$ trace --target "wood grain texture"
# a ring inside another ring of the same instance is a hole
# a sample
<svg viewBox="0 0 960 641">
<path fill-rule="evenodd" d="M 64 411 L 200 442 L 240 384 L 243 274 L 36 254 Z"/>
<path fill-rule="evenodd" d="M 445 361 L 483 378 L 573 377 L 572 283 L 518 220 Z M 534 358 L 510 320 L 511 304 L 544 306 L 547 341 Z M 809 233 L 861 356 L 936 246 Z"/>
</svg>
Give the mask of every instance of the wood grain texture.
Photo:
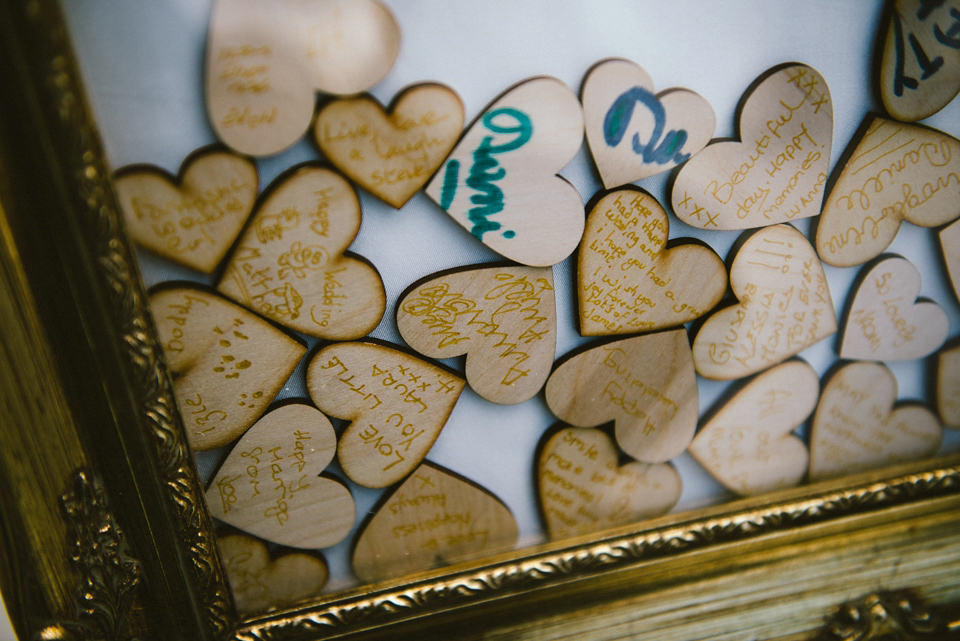
<svg viewBox="0 0 960 641">
<path fill-rule="evenodd" d="M 938 237 L 943 258 L 953 291 L 958 300 L 960 300 L 960 222 L 955 222 L 940 231 Z"/>
<path fill-rule="evenodd" d="M 939 416 L 945 427 L 960 429 L 960 343 L 952 343 L 936 354 L 935 369 L 935 392 L 936 406 Z"/>
</svg>

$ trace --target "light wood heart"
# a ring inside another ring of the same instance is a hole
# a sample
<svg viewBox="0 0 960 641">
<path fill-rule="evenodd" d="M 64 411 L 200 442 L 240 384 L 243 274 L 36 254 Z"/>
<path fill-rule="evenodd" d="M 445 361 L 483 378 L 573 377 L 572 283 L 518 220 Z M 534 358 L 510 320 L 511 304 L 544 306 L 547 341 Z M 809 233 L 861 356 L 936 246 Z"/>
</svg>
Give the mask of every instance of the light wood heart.
<svg viewBox="0 0 960 641">
<path fill-rule="evenodd" d="M 208 450 L 225 445 L 244 433 L 260 416 L 282 388 L 306 350 L 298 341 L 246 310 L 206 290 L 184 286 L 158 290 L 150 295 L 150 306 L 167 363 L 174 376 L 174 391 L 190 445 L 194 450 Z"/>
<path fill-rule="evenodd" d="M 943 308 L 931 301 L 915 302 L 921 290 L 921 276 L 919 270 L 907 259 L 897 256 L 892 256 L 879 261 L 864 272 L 844 323 L 839 353 L 842 358 L 881 361 L 901 361 L 922 358 L 936 351 L 945 342 L 949 329 L 949 320 Z"/>
<path fill-rule="evenodd" d="M 217 287 L 221 293 L 286 326 L 309 335 L 330 340 L 347 340 L 367 335 L 380 321 L 387 305 L 383 283 L 376 269 L 364 260 L 344 253 L 358 233 L 361 222 L 360 202 L 354 189 L 342 176 L 327 168 L 306 165 L 297 168 L 277 179 L 258 205 L 252 221 L 229 258 L 226 269 Z"/>
<path fill-rule="evenodd" d="M 338 447 L 338 461 L 350 480 L 367 487 L 380 488 L 398 482 L 420 464 L 442 430 L 465 384 L 464 380 L 440 367 L 393 348 L 370 342 L 329 344 L 311 358 L 307 371 L 307 388 L 316 405 L 327 414 L 352 422 L 341 435 Z"/>
<path fill-rule="evenodd" d="M 708 246 L 692 243 L 667 245 L 669 221 L 666 213 L 654 197 L 638 189 L 627 188 L 612 191 L 599 198 L 590 210 L 583 239 L 578 256 L 578 294 L 580 333 L 585 336 L 631 333 L 681 325 L 705 314 L 718 304 L 726 291 L 727 277 L 722 259 Z"/>
<path fill-rule="evenodd" d="M 954 293 L 959 301 L 960 299 L 960 221 L 957 221 L 943 229 L 939 233 L 939 240 L 943 257 Z"/>
<path fill-rule="evenodd" d="M 222 259 L 239 233 L 253 208 L 258 190 L 258 172 L 255 164 L 247 158 L 218 148 L 206 148 L 198 151 L 185 160 L 176 179 L 157 167 L 142 165 L 128 166 L 117 171 L 114 179 L 118 200 L 129 232 L 134 242 L 170 260 L 205 273 L 210 273 Z"/>
<path fill-rule="evenodd" d="M 387 114 L 375 99 L 368 95 L 331 101 L 318 112 L 314 126 L 314 138 L 321 152 L 336 166 L 359 185 L 394 207 L 399 209 L 418 191 L 437 170 L 457 141 L 464 125 L 464 107 L 457 93 L 444 85 L 428 83 L 410 87 L 397 95 Z"/>
<path fill-rule="evenodd" d="M 577 97 L 565 84 L 555 78 L 537 77 L 518 84 L 495 101 L 467 131 L 437 174 L 426 186 L 426 194 L 476 238 L 495 251 L 512 260 L 529 266 L 550 266 L 567 258 L 580 242 L 584 226 L 583 203 L 577 189 L 556 174 L 579 152 L 583 138 L 583 114 Z"/>
<path fill-rule="evenodd" d="M 786 222 L 819 214 L 828 175 L 833 127 L 832 103 L 826 82 L 817 71 L 805 65 L 792 64 L 775 68 L 760 77 L 747 97 L 739 118 L 739 141 L 714 141 L 680 168 L 671 192 L 674 213 L 685 223 L 704 229 L 746 229 Z"/>
<path fill-rule="evenodd" d="M 719 481 L 726 487 L 742 495 L 753 495 L 797 485 L 807 472 L 809 454 L 805 443 L 791 432 L 805 421 L 815 409 L 819 396 L 819 377 L 815 370 L 802 360 L 792 360 L 773 367 L 755 377 L 719 408 L 703 426 L 688 448 L 692 456 Z"/>
<path fill-rule="evenodd" d="M 571 357 L 554 370 L 546 385 L 546 400 L 552 412 L 563 421 L 577 427 L 594 427 L 614 420 L 616 440 L 622 450 L 634 458 L 644 463 L 662 463 L 682 453 L 693 438 L 698 416 L 698 392 L 687 334 L 683 328 L 652 334 L 628 338 L 591 347 Z"/>
<path fill-rule="evenodd" d="M 960 342 L 956 342 L 938 353 L 936 361 L 936 406 L 940 417 L 946 427 L 960 430 Z"/>
<path fill-rule="evenodd" d="M 606 528 L 635 522 L 667 513 L 678 502 L 682 489 L 682 481 L 675 469 L 668 463 L 648 464 L 634 461 L 618 466 L 619 452 L 615 444 L 601 430 L 567 427 L 551 435 L 545 442 L 538 459 L 537 475 L 539 499 L 549 536 L 555 538 L 598 531 Z"/>
<path fill-rule="evenodd" d="M 401 299 L 397 306 L 397 325 L 402 338 L 418 352 L 433 358 L 448 358 L 466 354 L 465 377 L 477 394 L 490 401 L 502 404 L 514 404 L 527 401 L 538 393 L 547 379 L 555 356 L 556 334 L 556 310 L 552 269 L 505 265 L 467 269 L 431 277 L 413 286 Z"/>
<path fill-rule="evenodd" d="M 399 51 L 401 31 L 388 7 L 377 0 L 281 0 L 265 3 L 255 0 L 219 0 L 213 7 L 207 44 L 205 90 L 208 117 L 218 137 L 233 149 L 255 156 L 273 155 L 293 145 L 308 129 L 314 112 L 316 90 L 348 96 L 367 90 L 382 79 L 393 65 Z"/>
<path fill-rule="evenodd" d="M 730 269 L 730 286 L 739 303 L 712 314 L 700 329 L 693 344 L 693 359 L 698 373 L 706 378 L 724 380 L 739 378 L 758 372 L 782 361 L 836 332 L 837 327 L 835 311 L 822 265 L 813 248 L 801 233 L 789 225 L 777 225 L 764 228 L 750 236 L 737 252 Z"/>
<path fill-rule="evenodd" d="M 319 476 L 333 459 L 336 449 L 336 435 L 330 421 L 318 409 L 302 404 L 288 404 L 266 413 L 239 440 L 214 477 L 206 493 L 207 503 L 213 516 L 244 531 L 275 543 L 295 548 L 312 549 L 329 547 L 346 538 L 355 521 L 355 506 L 350 491 L 340 482 Z"/>
<path fill-rule="evenodd" d="M 586 139 L 604 185 L 608 189 L 636 181 L 668 170 L 684 162 L 703 148 L 710 141 L 716 126 L 716 116 L 710 104 L 696 92 L 682 88 L 674 88 L 655 94 L 653 80 L 644 69 L 631 61 L 623 59 L 609 59 L 596 64 L 586 75 L 581 91 L 585 123 Z"/>
<path fill-rule="evenodd" d="M 855 146 L 825 202 L 817 229 L 816 246 L 822 260 L 831 265 L 845 267 L 861 264 L 880 255 L 893 241 L 903 220 L 927 228 L 942 225 L 960 216 L 960 141 L 936 130 L 871 116 L 866 121 L 862 137 L 850 144 Z"/>
<path fill-rule="evenodd" d="M 894 405 L 897 398 L 897 381 L 888 368 L 881 363 L 855 362 L 841 367 L 825 383 L 812 425 L 809 479 L 814 481 L 881 467 L 885 465 L 922 459 L 938 452 L 942 437 L 942 427 L 932 412 L 919 404 L 905 403 Z"/>
</svg>

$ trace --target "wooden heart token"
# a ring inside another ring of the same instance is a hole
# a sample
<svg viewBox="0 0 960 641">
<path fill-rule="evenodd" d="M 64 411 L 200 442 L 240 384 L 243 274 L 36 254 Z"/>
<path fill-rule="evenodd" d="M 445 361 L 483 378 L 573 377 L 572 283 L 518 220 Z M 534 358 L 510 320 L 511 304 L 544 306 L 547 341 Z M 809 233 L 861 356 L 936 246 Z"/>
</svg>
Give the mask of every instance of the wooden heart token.
<svg viewBox="0 0 960 641">
<path fill-rule="evenodd" d="M 814 481 L 881 467 L 885 465 L 921 459 L 933 455 L 939 449 L 942 437 L 942 427 L 932 412 L 919 404 L 911 403 L 894 404 L 897 398 L 897 381 L 888 368 L 881 363 L 855 362 L 842 367 L 825 383 L 812 425 L 811 438 L 810 480 Z"/>
<path fill-rule="evenodd" d="M 583 203 L 577 189 L 556 174 L 579 152 L 583 138 L 583 114 L 577 97 L 565 84 L 555 78 L 537 77 L 515 86 L 493 103 L 467 131 L 435 177 L 427 185 L 425 192 L 455 220 L 481 242 L 507 258 L 529 266 L 550 266 L 568 257 L 580 242 L 584 226 Z"/>
<path fill-rule="evenodd" d="M 336 450 L 336 435 L 329 420 L 318 409 L 302 404 L 290 404 L 272 410 L 259 419 L 237 443 L 212 480 L 206 495 L 211 515 L 227 523 L 266 540 L 290 547 L 309 549 L 331 547 L 346 537 L 355 522 L 355 506 L 350 491 L 340 482 L 319 476 L 332 460 Z"/>
<path fill-rule="evenodd" d="M 693 345 L 693 358 L 698 374 L 714 380 L 729 380 L 753 374 L 783 361 L 837 331 L 836 315 L 823 268 L 813 248 L 801 233 L 789 225 L 777 225 L 764 228 L 753 234 L 743 243 L 732 262 L 729 279 L 731 288 L 739 303 L 713 313 L 699 330 Z"/>
<path fill-rule="evenodd" d="M 726 269 L 721 258 L 707 246 L 690 242 L 668 247 L 669 225 L 667 214 L 653 196 L 641 190 L 627 188 L 609 192 L 597 200 L 588 215 L 584 237 L 578 256 L 578 293 L 580 333 L 585 336 L 631 333 L 681 325 L 710 311 L 723 298 L 727 285 Z"/>
<path fill-rule="evenodd" d="M 239 233 L 253 208 L 258 190 L 258 172 L 255 164 L 247 158 L 222 149 L 208 148 L 195 153 L 183 163 L 178 177 L 174 178 L 160 168 L 142 165 L 125 167 L 116 172 L 114 181 L 118 199 L 129 232 L 134 242 L 170 260 L 205 273 L 210 273 L 222 259 Z"/>
<path fill-rule="evenodd" d="M 940 417 L 946 427 L 960 430 L 960 342 L 953 346 L 938 353 L 936 361 L 936 406 Z"/>
<path fill-rule="evenodd" d="M 342 176 L 326 168 L 308 165 L 297 168 L 277 179 L 259 204 L 252 220 L 229 259 L 226 269 L 217 287 L 221 293 L 286 326 L 309 335 L 331 340 L 347 340 L 364 336 L 378 325 L 385 309 L 386 299 L 382 281 L 376 269 L 362 259 L 344 254 L 361 227 L 361 208 L 356 192 Z"/>
<path fill-rule="evenodd" d="M 195 450 L 209 450 L 225 445 L 244 433 L 260 416 L 282 388 L 306 350 L 298 341 L 246 310 L 206 290 L 185 286 L 159 290 L 150 296 L 150 306 L 167 363 L 174 376 L 174 391 L 190 445 Z"/>
<path fill-rule="evenodd" d="M 367 90 L 382 79 L 393 65 L 399 51 L 400 33 L 394 17 L 384 4 L 376 0 L 282 0 L 266 3 L 255 0 L 219 0 L 213 7 L 207 46 L 205 90 L 208 116 L 217 136 L 229 146 L 241 152 L 256 156 L 275 154 L 294 144 L 308 129 L 314 112 L 316 90 L 348 96 Z"/>
<path fill-rule="evenodd" d="M 546 385 L 546 400 L 552 412 L 563 421 L 578 427 L 594 427 L 614 420 L 616 440 L 622 450 L 634 458 L 644 463 L 662 463 L 682 453 L 692 440 L 698 418 L 698 393 L 687 334 L 683 328 L 624 339 L 595 346 L 568 359 L 553 371 Z"/>
<path fill-rule="evenodd" d="M 732 397 L 704 424 L 688 449 L 696 460 L 727 488 L 743 495 L 753 495 L 797 485 L 807 472 L 809 454 L 803 441 L 791 433 L 804 422 L 815 409 L 819 396 L 819 375 L 805 361 L 792 360 L 776 366 L 758 375 Z"/>
<path fill-rule="evenodd" d="M 949 320 L 943 308 L 931 301 L 915 302 L 921 290 L 921 276 L 919 270 L 907 259 L 897 256 L 892 256 L 879 261 L 864 273 L 844 323 L 839 353 L 842 358 L 881 361 L 901 361 L 922 358 L 936 351 L 945 342 L 949 329 Z"/>
<path fill-rule="evenodd" d="M 307 370 L 307 387 L 314 402 L 325 413 L 352 422 L 339 438 L 338 461 L 350 480 L 367 487 L 380 488 L 398 482 L 420 464 L 443 428 L 465 384 L 464 380 L 442 368 L 401 351 L 375 343 L 357 342 L 335 344 L 324 347 L 312 357 Z"/>
<path fill-rule="evenodd" d="M 739 140 L 714 142 L 708 145 L 681 167 L 672 189 L 673 210 L 684 223 L 703 229 L 749 229 L 819 215 L 828 173 L 833 127 L 832 103 L 826 82 L 818 72 L 806 65 L 792 64 L 773 69 L 760 77 L 747 97 L 739 118 Z"/>
<path fill-rule="evenodd" d="M 431 358 L 448 358 L 466 354 L 465 377 L 473 389 L 483 398 L 499 404 L 516 404 L 530 399 L 538 393 L 547 379 L 554 359 L 556 340 L 556 306 L 551 268 L 541 268 L 505 265 L 464 270 L 431 277 L 413 286 L 401 299 L 397 306 L 397 325 L 402 338 L 417 351 Z"/>
<path fill-rule="evenodd" d="M 702 149 L 711 140 L 716 124 L 716 117 L 712 107 L 702 96 L 688 89 L 675 88 L 655 94 L 653 81 L 645 70 L 633 62 L 625 59 L 609 59 L 599 63 L 586 74 L 581 91 L 587 142 L 604 185 L 608 189 L 636 181 L 668 170 L 685 161 Z"/>
<path fill-rule="evenodd" d="M 569 427 L 557 431 L 546 440 L 538 459 L 537 475 L 539 498 L 547 529 L 551 539 L 601 530 L 606 528 L 635 522 L 667 513 L 678 502 L 682 489 L 681 477 L 669 463 L 646 464 L 634 461 L 618 466 L 619 450 L 602 430 Z"/>
<path fill-rule="evenodd" d="M 372 582 L 485 556 L 513 548 L 516 544 L 518 533 L 516 522 L 509 509 L 496 497 L 482 488 L 436 465 L 426 462 L 416 469 L 384 502 L 363 528 L 356 542 L 352 556 L 353 572 L 363 581 Z"/>
<path fill-rule="evenodd" d="M 944 261 L 954 293 L 959 301 L 960 299 L 960 221 L 957 221 L 941 230 L 939 233 L 939 240 Z"/>
</svg>

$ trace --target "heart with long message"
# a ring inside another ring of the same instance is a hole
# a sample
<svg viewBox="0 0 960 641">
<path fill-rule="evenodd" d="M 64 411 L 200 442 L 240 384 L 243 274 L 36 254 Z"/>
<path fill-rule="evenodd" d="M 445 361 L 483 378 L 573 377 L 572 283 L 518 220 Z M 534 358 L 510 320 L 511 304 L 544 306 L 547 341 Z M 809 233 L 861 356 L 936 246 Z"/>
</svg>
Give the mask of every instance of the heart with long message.
<svg viewBox="0 0 960 641">
<path fill-rule="evenodd" d="M 760 77 L 748 94 L 739 118 L 739 141 L 714 141 L 681 167 L 671 190 L 673 210 L 683 222 L 698 228 L 727 230 L 755 228 L 817 215 L 820 211 L 829 169 L 833 127 L 832 103 L 826 82 L 817 71 L 806 65 L 790 64 L 772 69 Z"/>
<path fill-rule="evenodd" d="M 627 188 L 609 192 L 597 200 L 590 210 L 583 239 L 578 256 L 578 295 L 580 330 L 583 336 L 631 333 L 681 325 L 705 314 L 719 303 L 727 288 L 726 270 L 721 258 L 708 246 L 692 242 L 667 244 L 669 225 L 667 214 L 653 196 L 639 189 Z"/>
<path fill-rule="evenodd" d="M 945 426 L 955 429 L 960 429 L 960 342 L 956 342 L 937 353 L 936 364 L 936 405 L 939 415 Z"/>
<path fill-rule="evenodd" d="M 550 266 L 568 258 L 580 241 L 584 227 L 583 203 L 578 190 L 557 174 L 579 151 L 583 138 L 583 114 L 577 96 L 562 82 L 552 77 L 536 77 L 514 86 L 493 103 L 467 131 L 437 174 L 426 186 L 425 193 L 478 240 L 507 258 L 529 266 Z"/>
<path fill-rule="evenodd" d="M 959 301 L 960 299 L 960 221 L 957 221 L 941 230 L 939 233 L 939 241 L 944 261 L 954 293 Z"/>
<path fill-rule="evenodd" d="M 608 189 L 636 181 L 671 169 L 697 153 L 710 141 L 716 126 L 716 116 L 710 104 L 696 92 L 682 88 L 673 88 L 655 94 L 653 80 L 643 68 L 631 61 L 623 59 L 608 59 L 600 62 L 588 71 L 581 90 L 587 142 L 603 183 Z"/>
<path fill-rule="evenodd" d="M 206 290 L 187 285 L 156 290 L 150 297 L 150 307 L 167 363 L 174 376 L 174 392 L 191 447 L 196 450 L 208 450 L 225 445 L 244 433 L 262 414 L 292 373 L 306 349 L 300 342 L 245 309 Z"/>
<path fill-rule="evenodd" d="M 230 257 L 217 289 L 227 296 L 286 326 L 310 335 L 330 340 L 348 340 L 367 335 L 380 321 L 387 305 L 383 283 L 376 269 L 363 259 L 344 254 L 360 229 L 361 211 L 359 199 L 354 189 L 341 175 L 327 168 L 307 165 L 299 167 L 277 179 L 259 204 L 252 220 Z"/>
</svg>

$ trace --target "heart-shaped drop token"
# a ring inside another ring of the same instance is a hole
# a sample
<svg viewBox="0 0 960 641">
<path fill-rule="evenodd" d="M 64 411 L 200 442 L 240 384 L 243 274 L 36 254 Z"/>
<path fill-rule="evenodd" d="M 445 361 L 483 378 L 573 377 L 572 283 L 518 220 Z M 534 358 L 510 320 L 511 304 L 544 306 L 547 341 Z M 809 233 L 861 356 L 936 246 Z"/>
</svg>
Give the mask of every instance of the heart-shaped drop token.
<svg viewBox="0 0 960 641">
<path fill-rule="evenodd" d="M 485 556 L 513 548 L 516 544 L 518 533 L 516 522 L 510 510 L 496 497 L 482 488 L 434 464 L 423 462 L 381 505 L 379 509 L 365 525 L 356 541 L 352 556 L 353 571 L 363 581 L 372 582 Z"/>
<path fill-rule="evenodd" d="M 819 395 L 819 375 L 805 361 L 793 360 L 778 365 L 758 375 L 726 402 L 703 426 L 688 449 L 696 460 L 726 487 L 742 495 L 752 495 L 797 485 L 806 474 L 809 456 L 806 444 L 790 433 L 803 423 L 816 407 Z"/>
<path fill-rule="evenodd" d="M 890 464 L 921 459 L 938 452 L 942 437 L 942 427 L 932 412 L 917 403 L 901 403 L 894 407 L 897 397 L 897 381 L 888 368 L 881 363 L 856 362 L 840 367 L 825 384 L 812 422 L 809 478 L 813 481 L 876 468 Z"/>
<path fill-rule="evenodd" d="M 547 378 L 554 359 L 556 340 L 556 307 L 551 269 L 519 266 L 496 266 L 457 271 L 431 277 L 415 285 L 403 296 L 397 307 L 397 325 L 403 339 L 417 351 L 432 358 L 447 358 L 466 354 L 465 376 L 472 388 L 483 398 L 499 404 L 516 404 L 530 399 L 539 392 Z"/>
<path fill-rule="evenodd" d="M 376 269 L 363 260 L 344 253 L 358 233 L 361 222 L 360 202 L 352 186 L 339 174 L 323 167 L 302 166 L 276 180 L 260 203 L 252 220 L 229 259 L 226 269 L 217 287 L 221 293 L 288 327 L 316 337 L 333 340 L 348 340 L 366 335 L 379 323 L 385 309 L 386 299 L 382 281 Z"/>
<path fill-rule="evenodd" d="M 828 173 L 833 127 L 832 103 L 826 82 L 818 72 L 805 65 L 793 64 L 776 68 L 763 75 L 747 98 L 739 118 L 739 140 L 713 142 L 682 166 L 672 188 L 673 210 L 681 220 L 692 226 L 705 229 L 749 229 L 819 215 Z"/>
<path fill-rule="evenodd" d="M 495 251 L 512 260 L 529 266 L 551 266 L 568 257 L 580 242 L 584 226 L 583 203 L 577 189 L 556 174 L 579 152 L 583 138 L 583 114 L 577 97 L 565 84 L 555 78 L 537 77 L 513 87 L 492 104 L 467 131 L 435 177 L 427 185 L 425 193 L 476 238 Z"/>
<path fill-rule="evenodd" d="M 645 70 L 631 61 L 623 59 L 610 59 L 598 63 L 586 74 L 581 91 L 587 141 L 604 185 L 608 189 L 636 181 L 668 170 L 685 161 L 702 149 L 711 140 L 716 124 L 716 117 L 712 107 L 702 96 L 688 89 L 675 88 L 654 94 L 654 82 Z"/>
<path fill-rule="evenodd" d="M 941 230 L 939 234 L 939 240 L 944 260 L 953 290 L 958 300 L 960 300 L 960 220 Z"/>
<path fill-rule="evenodd" d="M 435 172 L 457 141 L 464 125 L 464 108 L 459 96 L 451 89 L 443 85 L 430 83 L 415 86 L 400 92 L 386 115 L 380 104 L 370 96 L 340 99 L 329 103 L 319 111 L 314 126 L 314 138 L 323 154 L 336 166 L 359 185 L 394 207 L 399 209 L 420 189 Z"/>
<path fill-rule="evenodd" d="M 585 533 L 634 522 L 667 513 L 678 502 L 682 489 L 681 477 L 669 463 L 647 464 L 634 461 L 618 466 L 619 451 L 609 437 L 600 430 L 568 427 L 556 432 L 547 439 L 539 455 L 537 473 L 539 499 L 549 535 L 553 538 Z"/>
<path fill-rule="evenodd" d="M 314 112 L 316 90 L 342 95 L 350 95 L 367 90 L 382 79 L 393 65 L 399 51 L 400 33 L 394 17 L 384 4 L 376 0 L 279 0 L 265 3 L 258 0 L 219 0 L 213 7 L 207 46 L 205 91 L 208 117 L 219 138 L 236 150 L 256 156 L 275 154 L 294 144 L 308 129 Z"/>
<path fill-rule="evenodd" d="M 188 442 L 194 450 L 208 450 L 225 445 L 245 432 L 260 416 L 282 388 L 306 350 L 299 342 L 248 311 L 208 291 L 187 286 L 158 290 L 150 296 L 150 306 L 167 363 L 174 376 L 174 391 L 187 433 Z"/>
<path fill-rule="evenodd" d="M 839 353 L 842 358 L 881 361 L 901 361 L 922 358 L 936 351 L 945 342 L 949 329 L 949 320 L 943 308 L 931 301 L 915 302 L 921 290 L 921 276 L 919 270 L 907 259 L 897 256 L 882 259 L 867 269 L 862 277 L 844 324 Z"/>
<path fill-rule="evenodd" d="M 627 188 L 613 191 L 601 197 L 590 210 L 578 258 L 578 292 L 580 331 L 585 336 L 631 333 L 680 325 L 707 313 L 722 299 L 727 287 L 726 269 L 721 258 L 709 247 L 694 242 L 668 247 L 669 223 L 667 214 L 653 196 L 640 190 Z"/>
<path fill-rule="evenodd" d="M 960 342 L 939 352 L 936 361 L 936 405 L 939 415 L 945 426 L 955 429 L 960 429 Z"/>
<path fill-rule="evenodd" d="M 735 379 L 757 372 L 783 361 L 837 331 L 836 315 L 823 268 L 813 248 L 801 233 L 789 225 L 777 225 L 764 228 L 751 235 L 739 249 L 731 266 L 729 279 L 732 291 L 740 302 L 712 314 L 700 329 L 693 344 L 693 356 L 697 372 L 704 377 L 717 380 Z"/>
<path fill-rule="evenodd" d="M 249 159 L 221 149 L 202 149 L 183 162 L 179 177 L 175 178 L 158 168 L 149 166 L 130 166 L 117 171 L 115 178 L 117 196 L 132 239 L 138 244 L 168 259 L 205 273 L 210 273 L 221 260 L 239 233 L 253 208 L 258 189 L 258 175 L 256 165 Z"/>
<path fill-rule="evenodd" d="M 410 473 L 424 458 L 444 426 L 465 384 L 464 380 L 440 367 L 393 348 L 369 342 L 336 343 L 325 347 L 313 355 L 307 370 L 307 387 L 316 405 L 327 414 L 352 421 L 341 436 L 338 448 L 338 461 L 350 480 L 367 487 L 380 488 L 395 483 Z"/>
<path fill-rule="evenodd" d="M 336 450 L 336 435 L 330 422 L 319 410 L 304 404 L 290 404 L 275 409 L 262 416 L 239 440 L 213 479 L 206 494 L 208 505 L 213 516 L 240 529 L 272 542 L 291 547 L 308 549 L 330 547 L 345 538 L 355 522 L 355 506 L 350 492 L 341 482 L 318 476 L 332 460 Z"/>
<path fill-rule="evenodd" d="M 682 453 L 692 440 L 698 416 L 698 392 L 687 334 L 683 328 L 604 343 L 572 356 L 553 371 L 546 385 L 546 400 L 552 412 L 563 421 L 577 427 L 594 427 L 614 420 L 616 439 L 621 449 L 634 458 L 644 463 L 662 463 Z"/>
</svg>

